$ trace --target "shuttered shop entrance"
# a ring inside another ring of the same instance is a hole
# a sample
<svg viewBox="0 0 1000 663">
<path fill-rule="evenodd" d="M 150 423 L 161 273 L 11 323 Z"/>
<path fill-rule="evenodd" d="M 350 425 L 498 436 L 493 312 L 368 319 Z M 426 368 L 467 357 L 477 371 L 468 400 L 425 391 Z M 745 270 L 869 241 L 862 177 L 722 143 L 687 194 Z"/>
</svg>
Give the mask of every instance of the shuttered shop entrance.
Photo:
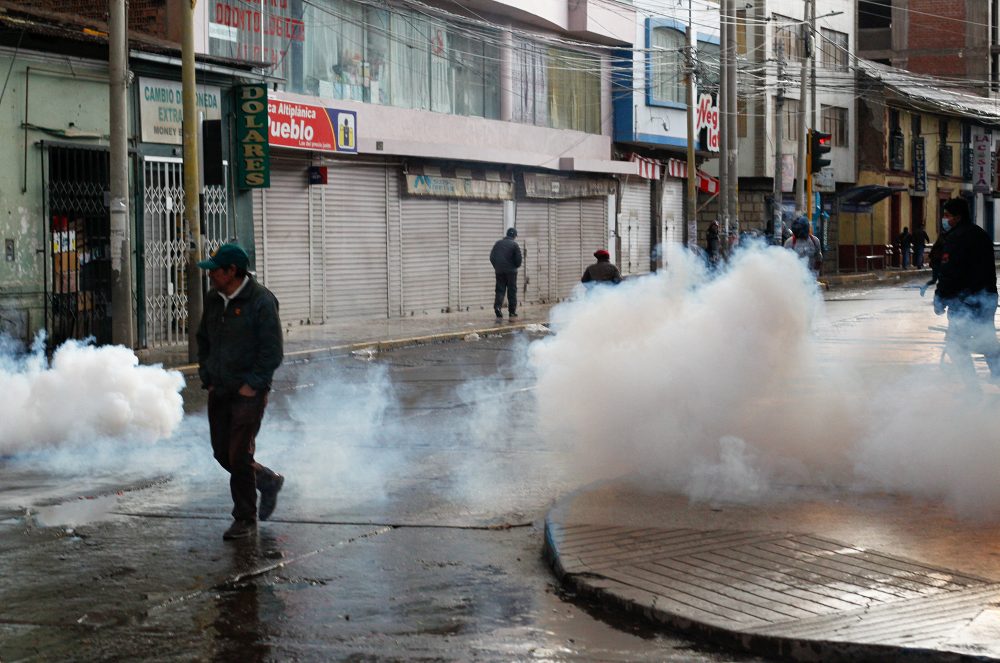
<svg viewBox="0 0 1000 663">
<path fill-rule="evenodd" d="M 400 202 L 400 212 L 401 218 L 400 247 L 402 270 L 402 311 L 404 315 L 419 313 L 439 312 L 447 309 L 449 304 L 448 251 L 449 227 L 449 200 L 412 197 L 404 196 Z"/>
<path fill-rule="evenodd" d="M 270 188 L 255 190 L 253 197 L 255 226 L 257 257 L 256 266 L 260 279 L 274 294 L 279 301 L 280 315 L 284 324 L 303 324 L 311 322 L 310 295 L 321 288 L 321 271 L 314 270 L 315 251 L 310 252 L 310 190 L 307 179 L 308 161 L 303 159 L 289 159 L 271 158 Z"/>
<path fill-rule="evenodd" d="M 553 297 L 550 287 L 550 245 L 550 230 L 549 215 L 550 205 L 548 201 L 517 201 L 515 211 L 516 225 L 518 232 L 517 239 L 522 248 L 523 260 L 519 285 L 519 293 L 525 303 L 542 303 L 550 301 Z"/>
<path fill-rule="evenodd" d="M 618 226 L 618 231 L 621 236 L 621 273 L 631 275 L 646 273 L 650 271 L 651 239 L 651 198 L 649 181 L 644 179 L 632 178 L 622 182 L 621 191 L 622 200 Z"/>
<path fill-rule="evenodd" d="M 459 271 L 460 285 L 458 306 L 464 310 L 473 310 L 479 308 L 488 308 L 492 306 L 495 289 L 495 277 L 489 259 L 492 247 L 504 234 L 503 202 L 452 201 L 458 211 L 459 257 Z M 519 291 L 524 284 L 519 282 Z"/>
<path fill-rule="evenodd" d="M 665 179 L 662 184 L 662 204 L 661 202 L 663 230 L 662 234 L 665 244 L 671 244 L 678 246 L 683 245 L 684 224 L 684 181 L 676 179 Z"/>
<path fill-rule="evenodd" d="M 388 306 L 388 271 L 387 196 L 398 197 L 398 183 L 394 172 L 383 166 L 356 165 L 347 162 L 328 164 L 328 184 L 314 187 L 321 190 L 324 200 L 326 256 L 326 312 L 329 317 L 386 317 L 390 314 Z"/>
</svg>

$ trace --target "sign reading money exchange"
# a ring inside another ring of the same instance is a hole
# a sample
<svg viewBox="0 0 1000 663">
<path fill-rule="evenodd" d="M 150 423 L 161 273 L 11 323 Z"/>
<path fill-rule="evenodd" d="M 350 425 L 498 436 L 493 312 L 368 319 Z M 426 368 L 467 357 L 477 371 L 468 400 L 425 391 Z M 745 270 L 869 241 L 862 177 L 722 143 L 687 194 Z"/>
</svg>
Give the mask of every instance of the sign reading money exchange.
<svg viewBox="0 0 1000 663">
<path fill-rule="evenodd" d="M 237 176 L 237 186 L 242 189 L 269 187 L 269 177 L 270 169 L 268 131 L 268 105 L 267 86 L 258 84 L 234 87 L 236 102 Z"/>
<path fill-rule="evenodd" d="M 148 143 L 183 144 L 182 130 L 183 116 L 182 82 L 139 77 L 141 140 Z M 221 89 L 215 86 L 197 85 L 196 90 L 197 110 L 202 113 L 205 120 L 221 119 Z"/>
</svg>

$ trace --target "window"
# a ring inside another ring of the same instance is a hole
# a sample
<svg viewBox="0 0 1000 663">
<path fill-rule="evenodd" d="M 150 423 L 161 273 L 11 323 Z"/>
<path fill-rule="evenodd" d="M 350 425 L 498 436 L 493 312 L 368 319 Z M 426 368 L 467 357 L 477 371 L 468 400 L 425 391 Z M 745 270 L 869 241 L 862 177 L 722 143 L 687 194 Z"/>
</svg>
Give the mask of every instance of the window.
<svg viewBox="0 0 1000 663">
<path fill-rule="evenodd" d="M 784 101 L 782 118 L 783 126 L 783 140 L 794 142 L 798 142 L 798 127 L 800 111 L 799 100 L 786 98 Z"/>
<path fill-rule="evenodd" d="M 304 40 L 297 52 L 289 52 L 286 60 L 291 68 L 287 89 L 293 92 L 329 99 L 345 99 L 406 108 L 424 109 L 453 114 L 495 118 L 499 116 L 499 48 L 497 34 L 490 31 L 455 25 L 401 9 L 385 10 L 342 0 L 328 0 L 322 5 L 308 2 L 303 8 Z"/>
<path fill-rule="evenodd" d="M 922 117 L 917 113 L 912 113 L 911 116 L 911 130 L 912 138 L 918 138 L 922 133 Z"/>
<path fill-rule="evenodd" d="M 721 53 L 719 43 L 699 40 L 697 46 L 697 85 L 699 93 L 714 93 L 718 91 L 720 79 Z"/>
<path fill-rule="evenodd" d="M 748 119 L 747 115 L 748 111 L 747 100 L 744 96 L 739 96 L 737 102 L 737 136 L 740 138 L 744 138 L 748 136 Z"/>
<path fill-rule="evenodd" d="M 745 9 L 740 9 L 736 11 L 736 28 L 737 54 L 741 56 L 746 56 L 748 52 L 747 44 L 748 40 L 747 27 L 747 13 Z"/>
<path fill-rule="evenodd" d="M 823 28 L 821 31 L 821 62 L 824 67 L 841 71 L 847 71 L 849 60 L 848 41 L 848 35 L 844 33 Z"/>
<path fill-rule="evenodd" d="M 831 135 L 831 143 L 833 147 L 846 147 L 848 144 L 848 112 L 846 108 L 823 105 L 821 111 L 821 131 Z"/>
<path fill-rule="evenodd" d="M 801 31 L 802 29 L 801 21 L 774 14 L 774 42 L 775 56 L 777 56 L 779 45 L 783 50 L 785 60 L 796 60 L 801 59 L 802 55 Z"/>
<path fill-rule="evenodd" d="M 686 45 L 685 34 L 682 30 L 674 27 L 650 25 L 648 47 L 652 49 L 648 54 L 650 65 L 647 69 L 650 80 L 648 84 L 648 101 L 653 104 L 660 102 L 686 104 L 686 94 L 684 82 L 684 50 Z"/>
<path fill-rule="evenodd" d="M 949 122 L 946 118 L 939 119 L 939 145 L 938 149 L 939 165 L 939 174 L 949 176 L 953 174 L 954 170 L 954 162 L 952 146 L 948 144 Z"/>
<path fill-rule="evenodd" d="M 601 101 L 600 78 L 601 60 L 599 56 L 574 50 L 543 46 L 532 41 L 518 38 L 514 42 L 512 69 L 513 88 L 512 113 L 514 121 L 549 127 L 601 133 Z"/>
</svg>

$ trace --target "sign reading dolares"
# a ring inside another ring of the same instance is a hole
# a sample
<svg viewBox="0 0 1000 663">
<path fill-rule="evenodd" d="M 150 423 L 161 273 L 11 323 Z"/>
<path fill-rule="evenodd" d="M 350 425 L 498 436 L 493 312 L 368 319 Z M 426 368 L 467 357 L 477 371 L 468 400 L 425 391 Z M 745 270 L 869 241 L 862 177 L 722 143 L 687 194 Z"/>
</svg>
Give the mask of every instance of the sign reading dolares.
<svg viewBox="0 0 1000 663">
<path fill-rule="evenodd" d="M 237 184 L 240 189 L 269 188 L 269 175 L 270 171 L 269 154 L 267 100 L 267 85 L 244 85 L 234 87 L 236 102 L 237 150 Z"/>
</svg>

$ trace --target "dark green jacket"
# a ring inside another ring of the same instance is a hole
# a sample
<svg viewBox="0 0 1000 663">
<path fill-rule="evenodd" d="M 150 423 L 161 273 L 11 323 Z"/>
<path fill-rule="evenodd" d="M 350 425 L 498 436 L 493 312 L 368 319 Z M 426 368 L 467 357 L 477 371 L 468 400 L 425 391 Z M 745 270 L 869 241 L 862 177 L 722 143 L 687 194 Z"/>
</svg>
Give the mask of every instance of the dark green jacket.
<svg viewBox="0 0 1000 663">
<path fill-rule="evenodd" d="M 281 364 L 283 356 L 282 329 L 278 312 L 278 302 L 272 293 L 251 277 L 246 286 L 226 307 L 223 299 L 214 288 L 205 295 L 203 314 L 197 334 L 199 373 L 203 386 L 220 389 L 225 393 L 235 393 L 244 383 L 257 390 L 269 388 L 274 371 Z"/>
</svg>

